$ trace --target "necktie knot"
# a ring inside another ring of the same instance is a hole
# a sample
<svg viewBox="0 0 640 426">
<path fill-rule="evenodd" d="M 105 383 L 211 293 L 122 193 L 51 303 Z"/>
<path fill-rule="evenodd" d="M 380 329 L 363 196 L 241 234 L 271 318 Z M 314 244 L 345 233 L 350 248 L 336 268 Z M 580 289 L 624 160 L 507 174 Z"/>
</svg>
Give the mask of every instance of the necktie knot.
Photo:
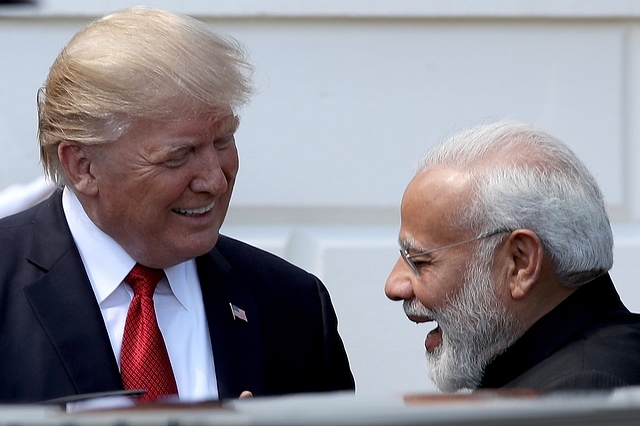
<svg viewBox="0 0 640 426">
<path fill-rule="evenodd" d="M 164 275 L 164 271 L 161 269 L 155 269 L 147 267 L 138 263 L 134 267 L 125 278 L 124 281 L 132 287 L 135 295 L 150 297 L 153 297 L 154 292 L 157 285 Z"/>
</svg>

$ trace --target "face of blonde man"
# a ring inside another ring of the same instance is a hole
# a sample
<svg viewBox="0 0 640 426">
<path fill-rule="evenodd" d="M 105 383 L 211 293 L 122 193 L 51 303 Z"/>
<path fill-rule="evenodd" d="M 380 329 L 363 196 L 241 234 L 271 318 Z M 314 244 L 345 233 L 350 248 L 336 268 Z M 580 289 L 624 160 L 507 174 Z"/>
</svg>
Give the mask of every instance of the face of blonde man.
<svg viewBox="0 0 640 426">
<path fill-rule="evenodd" d="M 113 238 L 137 261 L 151 267 L 164 268 L 206 253 L 216 244 L 221 226 L 227 211 L 238 169 L 238 158 L 234 136 L 239 121 L 230 111 L 223 114 L 208 115 L 204 114 L 188 118 L 159 121 L 136 120 L 126 134 L 114 142 L 89 147 L 66 141 L 60 144 L 59 154 L 69 178 L 87 214 L 100 229 Z"/>
</svg>

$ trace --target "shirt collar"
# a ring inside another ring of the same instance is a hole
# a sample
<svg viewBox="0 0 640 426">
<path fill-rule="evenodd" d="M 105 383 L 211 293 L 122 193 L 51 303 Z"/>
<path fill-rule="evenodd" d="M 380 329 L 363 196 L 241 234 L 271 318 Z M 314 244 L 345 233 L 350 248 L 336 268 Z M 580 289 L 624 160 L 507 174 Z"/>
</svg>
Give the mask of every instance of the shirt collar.
<svg viewBox="0 0 640 426">
<path fill-rule="evenodd" d="M 88 216 L 75 194 L 65 186 L 63 193 L 62 201 L 64 213 L 72 235 L 78 249 L 99 305 L 117 289 L 131 269 L 135 266 L 136 262 L 115 240 L 98 228 Z M 164 269 L 168 284 L 166 289 L 174 295 L 186 310 L 190 310 L 192 303 L 191 299 L 193 292 L 189 291 L 189 283 L 198 283 L 197 272 L 194 259 Z M 163 282 L 160 282 L 159 289 L 163 287 Z"/>
</svg>

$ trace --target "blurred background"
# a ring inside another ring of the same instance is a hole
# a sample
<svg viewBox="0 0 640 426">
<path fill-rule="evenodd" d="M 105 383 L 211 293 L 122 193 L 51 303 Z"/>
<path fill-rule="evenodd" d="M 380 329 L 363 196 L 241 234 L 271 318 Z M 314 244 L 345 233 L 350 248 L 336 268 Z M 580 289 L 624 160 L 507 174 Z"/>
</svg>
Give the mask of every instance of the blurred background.
<svg viewBox="0 0 640 426">
<path fill-rule="evenodd" d="M 613 278 L 627 306 L 640 312 L 640 297 L 634 265 L 640 258 L 640 100 L 640 1 L 634 0 L 334 0 L 316 1 L 248 0 L 211 0 L 148 1 L 143 4 L 188 14 L 241 41 L 256 69 L 257 96 L 242 112 L 242 123 L 237 135 L 241 166 L 232 203 L 223 232 L 274 252 L 319 276 L 330 290 L 340 321 L 340 329 L 353 367 L 359 395 L 433 391 L 424 360 L 424 339 L 431 326 L 411 324 L 402 313 L 401 303 L 387 301 L 383 291 L 384 282 L 398 255 L 399 201 L 420 157 L 436 142 L 458 130 L 503 118 L 524 120 L 546 128 L 570 145 L 596 176 L 605 193 L 616 239 Z M 138 3 L 121 0 L 0 0 L 0 190 L 13 185 L 24 185 L 42 176 L 36 140 L 36 95 L 55 57 L 76 31 L 102 14 Z"/>
</svg>

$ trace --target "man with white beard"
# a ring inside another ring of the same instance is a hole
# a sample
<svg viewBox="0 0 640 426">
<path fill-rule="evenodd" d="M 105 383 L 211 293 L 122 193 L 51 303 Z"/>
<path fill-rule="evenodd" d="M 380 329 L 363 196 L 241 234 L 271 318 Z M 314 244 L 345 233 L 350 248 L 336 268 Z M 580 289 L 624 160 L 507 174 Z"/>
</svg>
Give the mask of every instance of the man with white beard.
<svg viewBox="0 0 640 426">
<path fill-rule="evenodd" d="M 629 312 L 620 300 L 607 272 L 613 264 L 613 238 L 602 195 L 594 178 L 569 148 L 544 130 L 520 122 L 497 122 L 454 135 L 430 151 L 421 161 L 417 173 L 406 189 L 401 206 L 400 257 L 387 280 L 384 291 L 391 300 L 404 300 L 404 310 L 409 319 L 417 323 L 436 321 L 438 326 L 426 336 L 425 346 L 431 378 L 441 391 L 483 388 L 524 388 L 544 390 L 609 388 L 640 384 L 640 316 Z"/>
</svg>

